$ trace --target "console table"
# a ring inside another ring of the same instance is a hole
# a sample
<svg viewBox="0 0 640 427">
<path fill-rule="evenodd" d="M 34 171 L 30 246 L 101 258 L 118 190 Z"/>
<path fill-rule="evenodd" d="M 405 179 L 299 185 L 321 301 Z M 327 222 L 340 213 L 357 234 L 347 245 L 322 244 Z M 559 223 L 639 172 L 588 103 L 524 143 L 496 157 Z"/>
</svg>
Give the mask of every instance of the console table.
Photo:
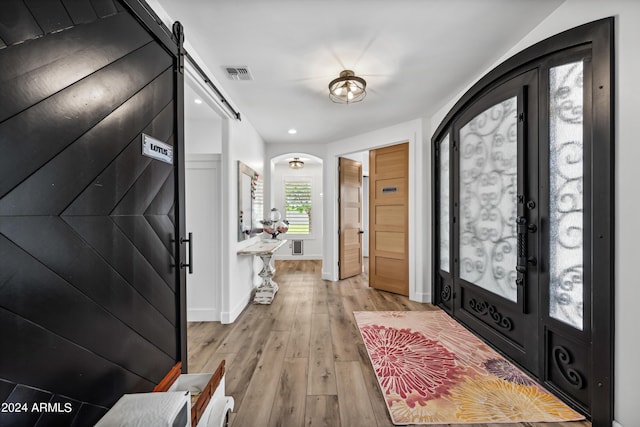
<svg viewBox="0 0 640 427">
<path fill-rule="evenodd" d="M 271 239 L 269 240 L 262 240 L 238 251 L 237 255 L 254 255 L 259 256 L 264 265 L 258 275 L 262 278 L 262 282 L 256 290 L 253 302 L 259 304 L 271 304 L 272 301 L 278 289 L 277 283 L 272 280 L 275 270 L 271 262 L 273 254 L 288 241 L 286 240 Z"/>
</svg>

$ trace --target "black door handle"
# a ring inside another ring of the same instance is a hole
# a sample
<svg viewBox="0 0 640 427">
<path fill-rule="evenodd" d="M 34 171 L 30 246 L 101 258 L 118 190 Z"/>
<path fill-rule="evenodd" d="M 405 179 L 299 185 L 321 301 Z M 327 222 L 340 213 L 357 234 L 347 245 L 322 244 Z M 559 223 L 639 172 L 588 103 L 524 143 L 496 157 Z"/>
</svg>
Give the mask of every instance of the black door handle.
<svg viewBox="0 0 640 427">
<path fill-rule="evenodd" d="M 528 234 L 527 225 L 527 219 L 523 216 L 519 216 L 516 221 L 517 227 L 517 258 L 516 271 L 523 274 L 527 272 L 527 232 Z"/>
<path fill-rule="evenodd" d="M 188 237 L 187 239 L 183 238 L 180 238 L 180 243 L 188 243 L 188 259 L 189 263 L 186 263 L 180 262 L 180 268 L 183 268 L 188 267 L 188 270 L 189 274 L 193 274 L 193 240 L 192 233 L 190 232 L 188 233 Z"/>
<path fill-rule="evenodd" d="M 528 264 L 536 265 L 537 261 L 534 256 L 528 257 L 528 239 L 527 234 L 537 232 L 537 227 L 533 224 L 527 224 L 527 219 L 523 216 L 519 216 L 516 221 L 517 227 L 517 258 L 516 271 L 523 274 L 527 273 L 527 268 Z M 518 280 L 517 283 L 522 284 L 522 280 Z"/>
</svg>

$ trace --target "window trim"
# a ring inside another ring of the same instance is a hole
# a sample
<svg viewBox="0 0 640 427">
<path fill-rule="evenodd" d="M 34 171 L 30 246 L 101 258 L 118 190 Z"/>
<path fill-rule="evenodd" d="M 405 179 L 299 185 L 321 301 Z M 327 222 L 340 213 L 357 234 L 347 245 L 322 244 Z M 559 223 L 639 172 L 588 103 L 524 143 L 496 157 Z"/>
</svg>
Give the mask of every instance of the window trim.
<svg viewBox="0 0 640 427">
<path fill-rule="evenodd" d="M 284 176 L 282 180 L 282 192 L 283 214 L 283 219 L 288 221 L 287 208 L 287 184 L 299 182 L 302 183 L 308 183 L 309 187 L 309 199 L 312 213 L 314 209 L 314 179 L 310 176 L 303 176 L 291 175 L 289 176 Z M 298 240 L 315 238 L 314 216 L 310 214 L 309 217 L 309 232 L 305 234 L 301 233 L 288 233 L 286 234 Z"/>
</svg>

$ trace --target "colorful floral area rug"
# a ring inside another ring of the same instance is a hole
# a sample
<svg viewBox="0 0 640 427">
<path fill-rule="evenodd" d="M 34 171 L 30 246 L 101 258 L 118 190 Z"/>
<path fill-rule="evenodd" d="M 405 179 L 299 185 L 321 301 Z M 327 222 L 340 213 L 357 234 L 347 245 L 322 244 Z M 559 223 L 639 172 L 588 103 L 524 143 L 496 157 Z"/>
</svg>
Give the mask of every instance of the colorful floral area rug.
<svg viewBox="0 0 640 427">
<path fill-rule="evenodd" d="M 583 416 L 571 409 L 506 360 L 442 311 L 415 311 L 411 312 L 354 312 L 355 317 L 386 402 L 393 423 L 397 425 L 416 424 L 516 423 L 521 422 L 556 422 L 582 420 Z"/>
</svg>

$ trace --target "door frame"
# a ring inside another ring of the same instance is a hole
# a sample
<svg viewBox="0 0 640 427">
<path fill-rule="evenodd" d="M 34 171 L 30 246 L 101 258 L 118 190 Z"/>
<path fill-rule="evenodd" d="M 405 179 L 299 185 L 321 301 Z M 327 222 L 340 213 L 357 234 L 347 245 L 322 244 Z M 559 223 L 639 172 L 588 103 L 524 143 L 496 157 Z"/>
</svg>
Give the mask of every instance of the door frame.
<svg viewBox="0 0 640 427">
<path fill-rule="evenodd" d="M 452 290 L 442 285 L 446 277 L 440 274 L 439 263 L 440 259 L 439 234 L 439 205 L 438 144 L 452 129 L 452 124 L 473 102 L 515 70 L 533 62 L 540 61 L 553 53 L 583 46 L 590 46 L 593 61 L 592 66 L 592 131 L 590 136 L 595 143 L 591 145 L 591 158 L 585 157 L 585 168 L 591 179 L 591 192 L 598 195 L 598 203 L 592 203 L 591 218 L 585 216 L 586 237 L 591 237 L 590 241 L 585 241 L 585 257 L 598 262 L 584 262 L 585 267 L 591 269 L 584 275 L 591 278 L 592 325 L 589 381 L 594 382 L 589 399 L 591 403 L 591 418 L 594 425 L 611 425 L 613 418 L 614 340 L 614 186 L 614 86 L 614 18 L 610 17 L 582 25 L 546 39 L 520 52 L 491 70 L 466 92 L 447 114 L 434 133 L 432 139 L 432 260 L 433 264 L 432 289 L 434 304 L 440 305 L 451 314 L 452 306 L 447 302 L 454 297 Z M 544 378 L 538 379 L 551 388 L 572 406 L 585 411 Z M 597 158 L 597 168 L 593 167 L 596 162 L 592 160 Z M 547 338 L 542 333 L 538 339 Z M 453 202 L 449 211 L 453 212 Z"/>
</svg>

